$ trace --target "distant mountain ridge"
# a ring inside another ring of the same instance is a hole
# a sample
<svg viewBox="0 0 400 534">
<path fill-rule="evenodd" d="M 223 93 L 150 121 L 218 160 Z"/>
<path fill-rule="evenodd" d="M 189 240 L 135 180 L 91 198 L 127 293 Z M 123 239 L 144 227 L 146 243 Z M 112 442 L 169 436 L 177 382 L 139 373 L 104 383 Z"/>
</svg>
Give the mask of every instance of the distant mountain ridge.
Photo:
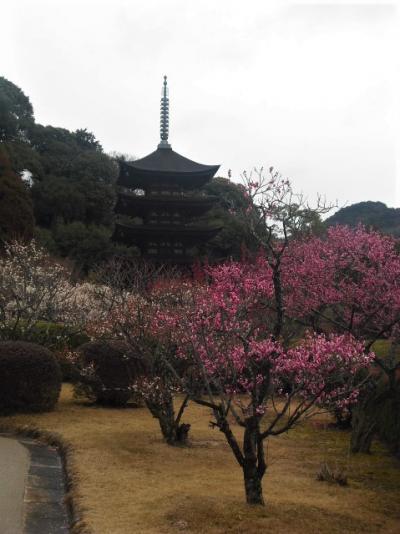
<svg viewBox="0 0 400 534">
<path fill-rule="evenodd" d="M 342 208 L 324 222 L 329 226 L 339 224 L 344 225 L 355 226 L 360 223 L 368 227 L 372 227 L 384 233 L 392 235 L 396 237 L 400 237 L 400 208 L 389 208 L 382 202 L 366 201 L 361 202 Z"/>
</svg>

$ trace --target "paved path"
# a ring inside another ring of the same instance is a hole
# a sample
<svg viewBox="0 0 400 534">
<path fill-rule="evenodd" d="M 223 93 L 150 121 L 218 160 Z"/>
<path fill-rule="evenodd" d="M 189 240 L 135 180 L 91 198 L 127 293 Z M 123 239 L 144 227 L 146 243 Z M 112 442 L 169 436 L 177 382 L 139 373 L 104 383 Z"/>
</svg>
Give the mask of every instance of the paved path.
<svg viewBox="0 0 400 534">
<path fill-rule="evenodd" d="M 22 437 L 17 438 L 13 436 L 2 434 L 0 438 L 0 534 L 69 534 L 69 519 L 67 509 L 64 502 L 65 488 L 62 464 L 58 451 L 53 447 L 46 446 L 33 439 Z"/>
<path fill-rule="evenodd" d="M 3 534 L 21 534 L 23 531 L 23 518 L 25 483 L 30 462 L 28 450 L 16 439 L 0 436 L 0 532 Z"/>
</svg>

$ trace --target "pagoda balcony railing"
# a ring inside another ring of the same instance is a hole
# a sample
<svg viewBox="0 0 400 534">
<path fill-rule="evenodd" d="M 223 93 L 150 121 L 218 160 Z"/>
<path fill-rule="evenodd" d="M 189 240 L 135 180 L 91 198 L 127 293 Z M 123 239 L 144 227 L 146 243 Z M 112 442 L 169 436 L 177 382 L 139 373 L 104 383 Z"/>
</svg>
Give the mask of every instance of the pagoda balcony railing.
<svg viewBox="0 0 400 534">
<path fill-rule="evenodd" d="M 168 197 L 150 196 L 137 196 L 130 194 L 120 193 L 115 209 L 116 213 L 130 217 L 139 217 L 147 219 L 153 219 L 155 214 L 157 219 L 164 216 L 171 218 L 176 216 L 180 212 L 184 218 L 188 219 L 202 215 L 211 209 L 215 204 L 215 198 L 210 196 L 196 197 L 180 197 L 172 196 Z"/>
<path fill-rule="evenodd" d="M 181 235 L 194 236 L 198 234 L 210 235 L 218 233 L 221 229 L 221 227 L 216 225 L 194 224 L 167 225 L 163 224 L 133 224 L 121 221 L 116 223 L 116 230 L 123 231 L 133 234 L 137 236 L 156 235 Z"/>
<path fill-rule="evenodd" d="M 153 229 L 157 227 L 164 229 L 168 228 L 190 230 L 197 229 L 208 230 L 212 230 L 220 226 L 213 224 L 205 223 L 202 221 L 187 221 L 180 219 L 150 219 L 146 221 L 141 217 L 136 217 L 132 218 L 117 218 L 116 223 L 129 228 L 135 229 L 146 228 Z"/>
<path fill-rule="evenodd" d="M 199 190 L 192 191 L 176 190 L 150 190 L 147 192 L 142 189 L 133 189 L 124 187 L 120 187 L 120 192 L 130 197 L 137 199 L 183 199 L 181 198 L 192 200 L 213 199 L 218 197 L 210 195 L 203 191 Z"/>
</svg>

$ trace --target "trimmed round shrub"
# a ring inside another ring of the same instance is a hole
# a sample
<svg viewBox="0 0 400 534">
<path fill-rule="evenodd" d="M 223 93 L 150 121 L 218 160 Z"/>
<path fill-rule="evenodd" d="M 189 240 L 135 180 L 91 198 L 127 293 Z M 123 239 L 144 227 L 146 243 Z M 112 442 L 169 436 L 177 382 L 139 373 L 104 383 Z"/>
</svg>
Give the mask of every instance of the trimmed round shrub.
<svg viewBox="0 0 400 534">
<path fill-rule="evenodd" d="M 75 375 L 74 365 L 65 357 L 66 351 L 76 349 L 84 343 L 89 341 L 89 337 L 83 332 L 77 331 L 73 328 L 63 324 L 44 321 L 39 321 L 28 328 L 25 320 L 20 320 L 16 328 L 14 324 L 6 325 L 2 325 L 0 332 L 0 339 L 7 340 L 24 341 L 38 344 L 47 348 L 52 351 L 61 368 L 63 382 L 73 382 Z"/>
<path fill-rule="evenodd" d="M 19 341 L 0 342 L 0 413 L 7 414 L 18 412 L 39 412 L 52 410 L 58 401 L 61 388 L 61 370 L 53 354 L 47 349 L 37 344 Z"/>
<path fill-rule="evenodd" d="M 83 344 L 78 350 L 79 356 L 78 367 L 80 371 L 80 377 L 75 387 L 75 391 L 78 396 L 82 395 L 99 404 L 117 407 L 125 406 L 129 400 L 138 401 L 132 390 L 132 384 L 137 376 L 143 376 L 146 372 L 144 363 L 130 348 L 124 341 L 95 341 Z"/>
</svg>

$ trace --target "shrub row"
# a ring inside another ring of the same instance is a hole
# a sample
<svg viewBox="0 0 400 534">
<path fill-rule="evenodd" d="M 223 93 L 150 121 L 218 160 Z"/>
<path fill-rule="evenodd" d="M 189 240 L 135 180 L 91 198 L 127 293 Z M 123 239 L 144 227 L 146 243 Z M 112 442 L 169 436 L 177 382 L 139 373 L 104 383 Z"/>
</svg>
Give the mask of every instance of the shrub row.
<svg viewBox="0 0 400 534">
<path fill-rule="evenodd" d="M 59 363 L 50 350 L 37 344 L 24 341 L 2 341 L 0 345 L 0 414 L 5 415 L 17 412 L 37 412 L 52 410 L 57 402 L 61 389 L 62 375 Z M 75 365 L 76 371 L 75 392 L 99 404 L 113 406 L 124 406 L 130 401 L 139 402 L 131 387 L 136 377 L 147 373 L 143 362 L 123 341 L 99 341 L 84 343 L 79 349 L 79 358 Z"/>
</svg>

